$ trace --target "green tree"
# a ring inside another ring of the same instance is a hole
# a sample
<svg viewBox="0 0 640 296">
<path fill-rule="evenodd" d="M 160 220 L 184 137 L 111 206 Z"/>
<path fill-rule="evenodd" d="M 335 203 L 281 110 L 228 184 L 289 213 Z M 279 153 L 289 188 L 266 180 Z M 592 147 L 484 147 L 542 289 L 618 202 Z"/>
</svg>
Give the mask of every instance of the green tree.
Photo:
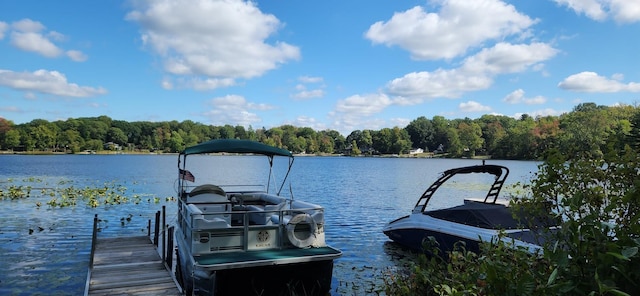
<svg viewBox="0 0 640 296">
<path fill-rule="evenodd" d="M 108 142 L 112 142 L 120 145 L 123 146 L 128 142 L 128 138 L 126 134 L 119 128 L 115 127 L 111 127 L 108 131 L 107 136 L 107 140 Z"/>
<path fill-rule="evenodd" d="M 12 129 L 7 131 L 4 134 L 4 139 L 3 147 L 10 149 L 14 149 L 20 145 L 20 133 L 17 129 Z"/>
<path fill-rule="evenodd" d="M 426 151 L 430 151 L 430 148 L 434 149 L 438 147 L 430 147 L 430 145 L 433 145 L 434 133 L 434 129 L 432 121 L 423 116 L 421 116 L 416 119 L 410 122 L 408 126 L 405 129 L 409 135 L 412 143 L 412 147 L 417 148 L 422 148 Z"/>
<path fill-rule="evenodd" d="M 433 134 L 433 143 L 429 147 L 437 148 L 441 145 L 444 147 L 445 151 L 448 150 L 451 145 L 449 142 L 450 137 L 449 132 L 449 121 L 444 118 L 445 117 L 439 116 L 434 116 L 432 119 L 432 123 L 434 131 Z"/>
<path fill-rule="evenodd" d="M 361 152 L 357 145 L 357 142 L 354 140 L 352 140 L 350 155 L 354 156 L 361 155 Z"/>
<path fill-rule="evenodd" d="M 60 145 L 74 153 L 80 152 L 84 141 L 80 135 L 78 131 L 71 129 L 67 129 L 61 133 L 59 137 L 59 141 Z"/>
<path fill-rule="evenodd" d="M 183 151 L 186 147 L 185 147 L 183 139 L 181 135 L 178 131 L 173 131 L 171 136 L 169 140 L 169 151 L 175 153 Z"/>
<path fill-rule="evenodd" d="M 494 152 L 495 158 L 510 159 L 535 159 L 535 138 L 533 132 L 535 125 L 535 121 L 529 116 L 525 114 L 517 121 L 515 125 L 511 127 L 507 130 L 507 135 L 499 143 L 498 147 Z"/>
<path fill-rule="evenodd" d="M 32 139 L 34 139 L 35 148 L 42 150 L 55 149 L 57 136 L 57 130 L 47 123 L 40 122 L 38 123 L 34 123 L 30 126 L 29 131 Z"/>
<path fill-rule="evenodd" d="M 560 124 L 562 131 L 559 136 L 559 148 L 569 155 L 578 155 L 584 153 L 588 153 L 594 158 L 599 158 L 603 156 L 607 140 L 611 132 L 612 125 L 615 123 L 606 111 L 608 107 L 602 106 L 598 106 L 593 103 L 585 103 L 576 106 L 572 112 L 561 117 Z"/>
<path fill-rule="evenodd" d="M 458 126 L 458 134 L 461 146 L 465 152 L 466 156 L 470 157 L 474 157 L 477 150 L 481 149 L 484 145 L 484 141 L 482 137 L 482 129 L 477 123 L 473 122 L 467 123 L 462 121 Z"/>
<path fill-rule="evenodd" d="M 463 156 L 464 148 L 460 140 L 459 134 L 457 129 L 453 127 L 449 127 L 446 134 L 447 138 L 446 142 L 450 145 L 447 147 L 445 147 L 445 151 L 449 154 L 449 157 L 459 157 Z"/>
<path fill-rule="evenodd" d="M 332 137 L 325 131 L 324 131 L 320 133 L 318 141 L 318 146 L 319 152 L 324 153 L 333 154 L 334 152 L 334 143 L 335 143 Z"/>
</svg>

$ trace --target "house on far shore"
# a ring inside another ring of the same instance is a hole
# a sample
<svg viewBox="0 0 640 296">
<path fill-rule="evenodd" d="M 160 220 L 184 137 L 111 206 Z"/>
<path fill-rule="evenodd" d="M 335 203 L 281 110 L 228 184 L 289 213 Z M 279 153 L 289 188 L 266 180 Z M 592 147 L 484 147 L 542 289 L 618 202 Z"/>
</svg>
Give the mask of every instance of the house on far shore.
<svg viewBox="0 0 640 296">
<path fill-rule="evenodd" d="M 122 148 L 119 144 L 112 142 L 108 142 L 103 145 L 103 146 L 105 150 L 119 151 L 123 149 Z"/>
<path fill-rule="evenodd" d="M 414 148 L 416 149 L 411 149 L 409 152 L 410 155 L 415 154 L 419 154 L 424 153 L 424 150 L 421 148 Z"/>
</svg>

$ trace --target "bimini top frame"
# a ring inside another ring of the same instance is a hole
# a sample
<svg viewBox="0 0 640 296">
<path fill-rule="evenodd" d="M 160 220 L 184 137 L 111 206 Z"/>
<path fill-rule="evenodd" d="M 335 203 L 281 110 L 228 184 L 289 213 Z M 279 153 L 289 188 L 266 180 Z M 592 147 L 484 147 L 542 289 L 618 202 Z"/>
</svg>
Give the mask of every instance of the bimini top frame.
<svg viewBox="0 0 640 296">
<path fill-rule="evenodd" d="M 495 176 L 494 182 L 488 192 L 483 202 L 486 203 L 495 204 L 497 200 L 500 191 L 509 173 L 508 168 L 500 165 L 487 165 L 483 164 L 483 165 L 470 166 L 451 169 L 444 172 L 422 195 L 416 204 L 413 211 L 415 213 L 424 212 L 429 201 L 438 188 L 449 179 L 458 174 L 485 173 L 491 174 Z"/>
<path fill-rule="evenodd" d="M 191 174 L 185 169 L 186 163 L 186 156 L 191 155 L 213 153 L 227 153 L 250 154 L 256 154 L 268 156 L 270 169 L 269 174 L 268 187 L 271 182 L 273 163 L 274 156 L 280 156 L 289 157 L 289 163 L 287 172 L 277 193 L 279 195 L 284 185 L 292 167 L 294 158 L 293 154 L 287 150 L 271 146 L 258 142 L 249 140 L 231 139 L 217 139 L 198 144 L 187 148 L 179 154 L 178 162 L 179 174 L 179 187 L 182 188 L 184 180 L 189 180 L 187 174 Z"/>
</svg>

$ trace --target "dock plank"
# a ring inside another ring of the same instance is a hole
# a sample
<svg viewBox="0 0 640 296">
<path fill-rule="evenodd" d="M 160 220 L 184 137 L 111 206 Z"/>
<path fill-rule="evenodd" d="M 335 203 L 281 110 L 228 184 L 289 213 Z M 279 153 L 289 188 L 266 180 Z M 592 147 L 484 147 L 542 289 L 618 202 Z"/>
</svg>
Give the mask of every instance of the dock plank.
<svg viewBox="0 0 640 296">
<path fill-rule="evenodd" d="M 94 263 L 89 284 L 88 295 L 182 295 L 170 272 L 166 268 L 155 247 L 148 236 L 137 236 L 133 237 L 103 238 L 97 239 L 93 261 Z"/>
</svg>

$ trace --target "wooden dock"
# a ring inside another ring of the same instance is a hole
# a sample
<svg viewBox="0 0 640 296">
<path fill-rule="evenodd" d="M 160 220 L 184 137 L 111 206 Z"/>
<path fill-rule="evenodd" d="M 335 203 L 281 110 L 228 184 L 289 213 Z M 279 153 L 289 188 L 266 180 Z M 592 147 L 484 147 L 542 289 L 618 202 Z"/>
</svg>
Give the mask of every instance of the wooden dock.
<svg viewBox="0 0 640 296">
<path fill-rule="evenodd" d="M 161 258 L 157 248 L 158 244 L 158 230 L 156 226 L 156 238 L 153 242 L 149 236 L 141 236 L 106 238 L 96 238 L 95 231 L 92 246 L 92 255 L 88 272 L 85 290 L 85 295 L 183 295 L 172 275 L 171 266 L 165 263 L 166 258 Z"/>
<path fill-rule="evenodd" d="M 88 295 L 181 295 L 171 274 L 167 269 L 164 264 L 151 240 L 146 236 L 138 236 L 136 237 L 110 238 L 98 239 L 94 256 L 94 264 L 89 285 Z"/>
</svg>

